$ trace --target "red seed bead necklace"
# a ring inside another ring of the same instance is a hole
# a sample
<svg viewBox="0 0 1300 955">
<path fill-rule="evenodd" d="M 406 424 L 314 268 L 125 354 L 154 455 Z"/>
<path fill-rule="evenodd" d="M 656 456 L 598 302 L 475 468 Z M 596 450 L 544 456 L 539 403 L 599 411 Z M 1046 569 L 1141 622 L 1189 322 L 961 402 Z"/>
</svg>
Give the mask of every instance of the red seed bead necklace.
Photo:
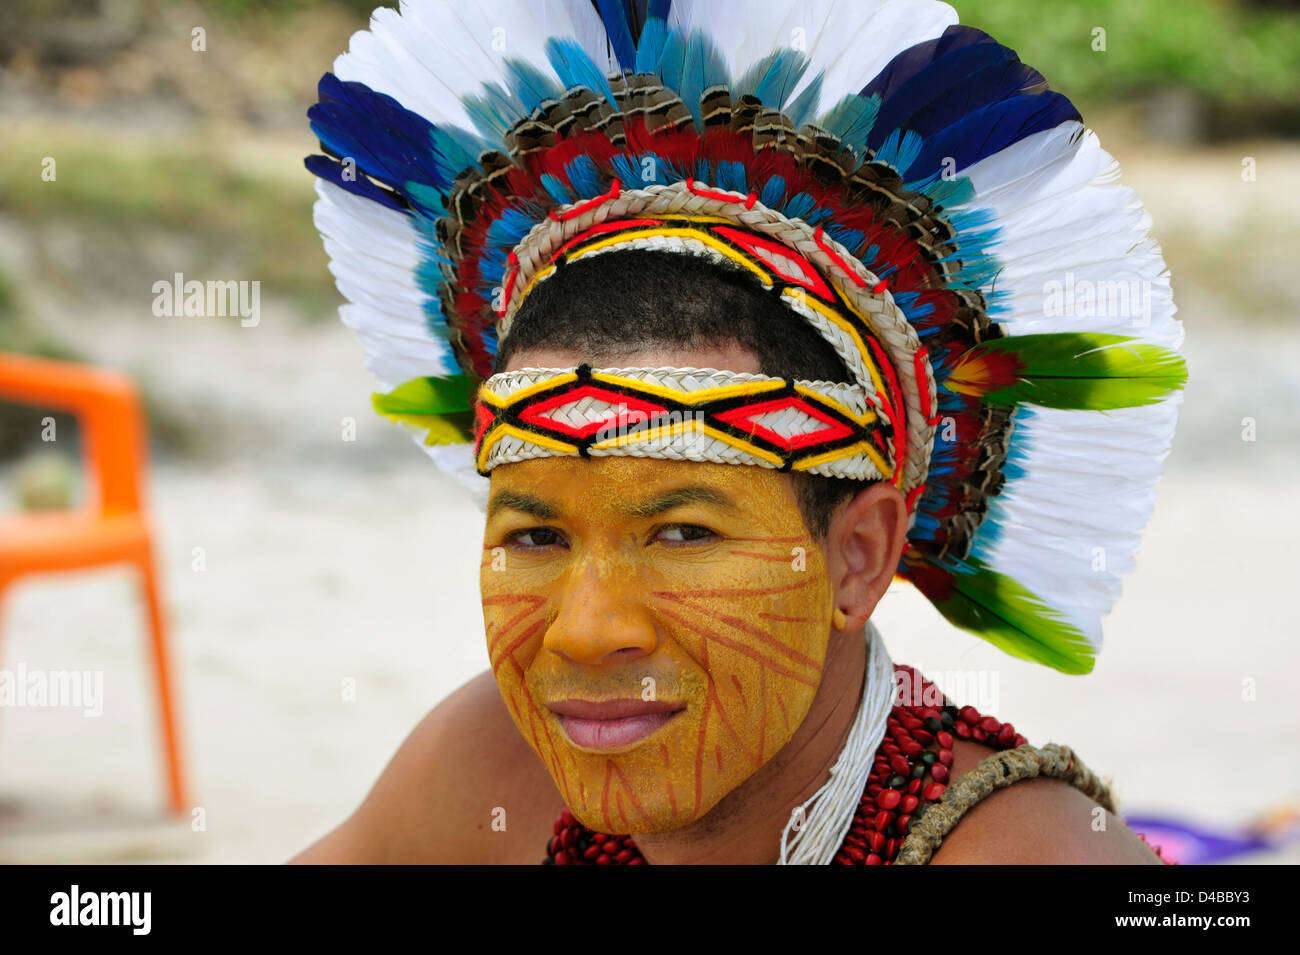
<svg viewBox="0 0 1300 955">
<path fill-rule="evenodd" d="M 911 700 L 930 701 L 933 705 L 914 705 L 906 700 L 895 703 L 887 720 L 885 737 L 876 751 L 866 786 L 848 833 L 832 862 L 844 865 L 891 865 L 914 820 L 922 817 L 928 805 L 940 799 L 951 777 L 953 739 L 973 741 L 997 750 L 1012 749 L 1027 742 L 1012 726 L 980 713 L 972 706 L 956 707 L 935 686 L 909 666 L 895 664 L 896 682 L 911 691 L 901 695 Z M 582 826 L 566 808 L 556 821 L 543 864 L 572 865 L 643 865 L 647 863 L 630 836 L 599 833 Z"/>
</svg>

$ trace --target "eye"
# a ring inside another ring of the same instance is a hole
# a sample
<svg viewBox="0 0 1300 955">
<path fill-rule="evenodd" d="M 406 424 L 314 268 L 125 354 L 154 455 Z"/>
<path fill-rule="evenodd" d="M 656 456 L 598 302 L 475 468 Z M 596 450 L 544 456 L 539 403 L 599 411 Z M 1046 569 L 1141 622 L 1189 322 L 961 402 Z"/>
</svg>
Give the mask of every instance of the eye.
<svg viewBox="0 0 1300 955">
<path fill-rule="evenodd" d="M 505 539 L 507 544 L 516 544 L 525 549 L 543 548 L 563 544 L 564 540 L 556 530 L 544 527 L 536 527 L 514 532 Z"/>
<path fill-rule="evenodd" d="M 654 539 L 671 544 L 686 544 L 708 542 L 718 537 L 714 532 L 704 526 L 689 524 L 676 524 L 663 527 Z"/>
</svg>

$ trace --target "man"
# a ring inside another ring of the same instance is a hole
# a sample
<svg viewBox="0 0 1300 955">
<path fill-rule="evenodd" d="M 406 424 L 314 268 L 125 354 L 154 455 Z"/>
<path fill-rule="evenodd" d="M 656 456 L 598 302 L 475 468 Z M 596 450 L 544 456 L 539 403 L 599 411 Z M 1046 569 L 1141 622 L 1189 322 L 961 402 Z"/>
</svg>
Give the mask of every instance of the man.
<svg viewBox="0 0 1300 955">
<path fill-rule="evenodd" d="M 390 389 L 376 407 L 442 443 L 473 438 L 473 470 L 489 478 L 481 583 L 490 670 L 435 708 L 409 738 L 357 813 L 297 861 L 690 863 L 1159 862 L 1115 815 L 1108 791 L 1066 747 L 1034 747 L 1010 725 L 957 704 L 889 657 L 869 618 L 895 573 L 913 581 L 949 619 L 1017 655 L 1072 673 L 1086 672 L 1142 523 L 1184 375 L 1170 301 L 1139 336 L 1118 315 L 1046 324 L 1042 292 L 1061 269 L 1159 275 L 1164 268 L 1123 192 L 1102 186 L 1100 153 L 1065 100 L 988 36 L 959 26 L 942 3 L 884 3 L 846 24 L 843 11 L 780 6 L 788 21 L 821 27 L 807 53 L 789 48 L 727 68 L 727 18 L 659 3 L 460 11 L 434 5 L 378 16 L 324 80 L 312 124 L 328 154 L 307 163 L 323 180 L 317 218 L 373 371 Z M 503 76 L 508 87 L 465 88 L 442 100 L 400 78 L 404 62 L 436 63 L 435 50 L 467 51 L 472 76 Z M 842 99 L 816 95 L 851 52 L 874 64 Z M 475 53 L 495 25 L 509 24 L 520 58 Z M 1098 546 L 1116 552 L 1111 572 L 1086 563 Z M 484 139 L 452 126 L 464 115 Z"/>
</svg>

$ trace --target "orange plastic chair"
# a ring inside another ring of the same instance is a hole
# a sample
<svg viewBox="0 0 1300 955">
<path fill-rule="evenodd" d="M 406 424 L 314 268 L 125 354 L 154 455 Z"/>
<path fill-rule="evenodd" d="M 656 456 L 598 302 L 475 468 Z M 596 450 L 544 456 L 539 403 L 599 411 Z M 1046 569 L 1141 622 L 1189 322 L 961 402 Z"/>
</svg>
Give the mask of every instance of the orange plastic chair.
<svg viewBox="0 0 1300 955">
<path fill-rule="evenodd" d="M 108 370 L 0 351 L 0 399 L 64 410 L 75 414 L 81 425 L 87 488 L 94 488 L 94 498 L 79 509 L 45 513 L 0 515 L 0 595 L 21 575 L 81 569 L 127 561 L 137 567 L 141 575 L 151 635 L 151 647 L 166 764 L 169 808 L 175 814 L 185 813 L 187 805 L 169 665 L 168 637 L 160 597 L 159 576 L 153 559 L 150 524 L 143 508 L 148 451 L 145 426 L 137 390 L 128 376 Z"/>
</svg>

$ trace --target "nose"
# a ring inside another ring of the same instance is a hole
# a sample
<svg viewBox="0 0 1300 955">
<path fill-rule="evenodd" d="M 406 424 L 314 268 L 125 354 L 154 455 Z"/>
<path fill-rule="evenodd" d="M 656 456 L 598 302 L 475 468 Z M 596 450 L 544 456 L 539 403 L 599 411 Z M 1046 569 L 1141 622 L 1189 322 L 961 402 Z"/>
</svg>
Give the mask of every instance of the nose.
<svg viewBox="0 0 1300 955">
<path fill-rule="evenodd" d="M 636 572 L 589 555 L 572 569 L 561 599 L 557 616 L 545 634 L 543 647 L 575 663 L 597 666 L 613 659 L 632 660 L 653 653 L 657 647 L 658 637 L 652 620 L 640 603 Z"/>
</svg>

